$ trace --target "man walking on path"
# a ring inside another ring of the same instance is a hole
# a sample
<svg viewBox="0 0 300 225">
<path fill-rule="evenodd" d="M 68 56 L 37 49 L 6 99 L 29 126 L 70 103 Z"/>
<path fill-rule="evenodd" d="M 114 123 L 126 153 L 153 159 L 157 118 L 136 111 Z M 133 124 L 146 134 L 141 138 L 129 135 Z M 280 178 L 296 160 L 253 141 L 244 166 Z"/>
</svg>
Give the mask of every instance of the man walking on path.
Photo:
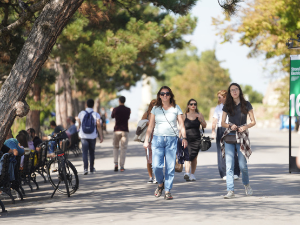
<svg viewBox="0 0 300 225">
<path fill-rule="evenodd" d="M 124 173 L 124 166 L 126 154 L 126 151 L 128 143 L 128 131 L 129 133 L 128 124 L 128 119 L 129 121 L 131 111 L 130 108 L 126 107 L 124 104 L 126 100 L 125 96 L 121 96 L 120 98 L 119 96 L 119 106 L 113 109 L 111 116 L 113 118 L 115 118 L 115 123 L 114 132 L 113 143 L 114 151 L 113 149 L 114 160 L 115 166 L 114 171 L 118 171 L 118 165 L 119 145 L 121 141 L 120 156 L 120 171 Z"/>
<path fill-rule="evenodd" d="M 86 105 L 87 108 L 79 113 L 78 117 L 79 121 L 78 121 L 80 129 L 79 131 L 79 135 L 81 139 L 82 145 L 82 152 L 84 167 L 84 175 L 88 175 L 88 154 L 89 152 L 90 160 L 90 172 L 92 173 L 96 172 L 95 167 L 94 169 L 95 151 L 96 139 L 98 135 L 99 132 L 100 136 L 100 143 L 102 143 L 103 139 L 101 127 L 100 116 L 98 113 L 93 111 L 94 104 L 94 100 L 92 99 L 88 99 Z"/>
</svg>

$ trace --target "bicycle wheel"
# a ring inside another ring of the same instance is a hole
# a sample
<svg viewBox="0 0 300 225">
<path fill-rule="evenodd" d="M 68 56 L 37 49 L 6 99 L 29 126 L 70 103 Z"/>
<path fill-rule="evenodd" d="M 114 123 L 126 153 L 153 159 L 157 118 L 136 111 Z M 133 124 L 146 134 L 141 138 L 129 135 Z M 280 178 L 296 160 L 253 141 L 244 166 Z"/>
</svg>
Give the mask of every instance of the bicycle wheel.
<svg viewBox="0 0 300 225">
<path fill-rule="evenodd" d="M 67 179 L 70 191 L 70 194 L 73 194 L 78 190 L 79 186 L 79 180 L 76 168 L 75 167 L 69 160 L 66 160 L 66 171 Z"/>
<path fill-rule="evenodd" d="M 60 183 L 58 188 L 57 191 L 63 194 L 67 194 L 66 189 L 66 184 L 64 181 L 64 177 L 59 175 L 58 169 L 58 165 L 56 160 L 53 159 L 48 162 L 47 167 L 47 173 L 48 179 L 51 184 L 55 189 L 57 185 L 60 180 Z M 75 193 L 79 187 L 79 181 L 77 171 L 73 164 L 69 161 L 67 160 L 66 159 L 65 164 L 66 177 L 70 195 Z"/>
<path fill-rule="evenodd" d="M 62 161 L 61 170 L 61 171 L 65 185 L 66 191 L 66 195 L 67 193 L 68 197 L 70 197 L 69 186 L 67 178 L 66 167 L 64 163 Z"/>
</svg>

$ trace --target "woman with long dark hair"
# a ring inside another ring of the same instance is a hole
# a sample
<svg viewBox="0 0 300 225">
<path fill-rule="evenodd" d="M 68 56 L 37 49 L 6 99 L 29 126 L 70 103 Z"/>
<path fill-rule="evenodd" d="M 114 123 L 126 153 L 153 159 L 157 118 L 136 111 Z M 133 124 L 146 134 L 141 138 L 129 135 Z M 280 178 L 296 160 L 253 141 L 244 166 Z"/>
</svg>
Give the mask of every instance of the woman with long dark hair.
<svg viewBox="0 0 300 225">
<path fill-rule="evenodd" d="M 223 112 L 223 108 L 225 103 L 227 94 L 228 92 L 225 90 L 221 90 L 217 92 L 218 102 L 217 108 L 216 106 L 213 116 L 212 129 L 212 137 L 217 139 L 216 140 L 217 150 L 218 168 L 220 176 L 223 180 L 226 180 L 226 163 L 225 158 L 222 157 L 221 147 L 220 143 L 221 137 L 222 137 L 225 130 L 221 125 L 222 116 Z M 235 154 L 234 159 L 235 163 L 234 170 L 234 178 L 235 180 L 239 179 L 240 173 L 237 154 Z M 217 125 L 217 134 L 216 136 L 215 129 Z"/>
<path fill-rule="evenodd" d="M 201 137 L 200 130 L 199 131 L 200 127 L 201 124 L 203 128 L 206 128 L 206 122 L 203 116 L 199 111 L 197 107 L 197 101 L 194 99 L 190 99 L 187 104 L 187 107 L 184 116 L 184 124 L 186 131 L 187 138 L 188 144 L 189 158 L 190 159 L 185 161 L 185 170 L 184 179 L 187 181 L 196 181 L 196 179 L 194 175 L 197 165 L 197 158 L 200 146 Z"/>
<path fill-rule="evenodd" d="M 246 195 L 249 196 L 253 194 L 253 191 L 251 187 L 250 188 L 247 161 L 252 153 L 251 150 L 248 129 L 252 127 L 256 124 L 252 105 L 244 99 L 243 93 L 240 87 L 237 83 L 232 83 L 229 87 L 224 107 L 223 108 L 222 122 L 221 125 L 226 129 L 221 139 L 221 145 L 223 157 L 225 153 L 227 177 L 226 181 L 228 194 L 223 197 L 227 199 L 235 197 L 234 192 L 234 161 L 235 149 L 237 149 L 240 170 L 242 173 L 242 181 L 244 185 Z M 251 122 L 247 124 L 247 115 L 249 115 Z M 229 123 L 226 123 L 227 114 L 228 116 Z M 233 135 L 236 137 L 229 137 Z"/>
<path fill-rule="evenodd" d="M 163 189 L 165 189 L 165 194 L 164 198 L 167 200 L 172 200 L 173 198 L 170 192 L 173 184 L 175 169 L 175 163 L 177 148 L 178 134 L 177 121 L 178 121 L 181 129 L 181 133 L 183 138 L 182 145 L 187 148 L 186 132 L 184 126 L 182 115 L 182 111 L 175 101 L 174 95 L 169 87 L 164 86 L 160 88 L 157 94 L 157 101 L 151 112 L 149 125 L 148 127 L 144 144 L 144 148 L 147 149 L 149 146 L 149 139 L 152 132 L 154 128 L 152 143 L 152 166 L 154 174 L 158 183 L 158 186 L 154 193 L 155 197 L 160 197 L 162 193 Z M 163 172 L 164 160 L 165 162 L 165 177 Z"/>
</svg>

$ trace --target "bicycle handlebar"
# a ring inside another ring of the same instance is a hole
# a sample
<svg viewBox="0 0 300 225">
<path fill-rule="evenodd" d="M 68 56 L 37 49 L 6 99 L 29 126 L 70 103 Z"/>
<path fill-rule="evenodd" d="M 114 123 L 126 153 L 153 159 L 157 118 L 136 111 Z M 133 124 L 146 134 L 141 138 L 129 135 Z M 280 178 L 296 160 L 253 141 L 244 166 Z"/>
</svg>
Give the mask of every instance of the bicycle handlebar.
<svg viewBox="0 0 300 225">
<path fill-rule="evenodd" d="M 63 133 L 64 132 L 68 129 L 65 129 L 61 131 L 60 132 L 53 135 L 47 135 L 50 136 L 52 138 L 56 138 L 62 135 Z"/>
</svg>

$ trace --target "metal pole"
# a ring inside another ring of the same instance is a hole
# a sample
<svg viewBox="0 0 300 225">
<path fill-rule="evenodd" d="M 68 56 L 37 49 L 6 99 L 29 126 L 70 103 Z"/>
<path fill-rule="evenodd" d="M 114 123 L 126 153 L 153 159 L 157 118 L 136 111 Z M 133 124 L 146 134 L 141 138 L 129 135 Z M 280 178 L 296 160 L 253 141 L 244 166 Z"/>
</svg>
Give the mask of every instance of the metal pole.
<svg viewBox="0 0 300 225">
<path fill-rule="evenodd" d="M 291 173 L 291 169 L 292 165 L 290 164 L 292 164 L 291 159 L 291 115 L 290 117 L 291 113 L 291 109 L 290 105 L 291 107 L 290 103 L 291 105 L 290 100 L 290 87 L 291 85 L 289 81 L 289 173 Z M 290 58 L 290 72 L 291 70 L 291 56 Z"/>
<path fill-rule="evenodd" d="M 289 116 L 289 173 L 291 173 L 291 169 L 292 165 L 290 164 L 292 164 L 291 159 L 291 116 Z"/>
</svg>

